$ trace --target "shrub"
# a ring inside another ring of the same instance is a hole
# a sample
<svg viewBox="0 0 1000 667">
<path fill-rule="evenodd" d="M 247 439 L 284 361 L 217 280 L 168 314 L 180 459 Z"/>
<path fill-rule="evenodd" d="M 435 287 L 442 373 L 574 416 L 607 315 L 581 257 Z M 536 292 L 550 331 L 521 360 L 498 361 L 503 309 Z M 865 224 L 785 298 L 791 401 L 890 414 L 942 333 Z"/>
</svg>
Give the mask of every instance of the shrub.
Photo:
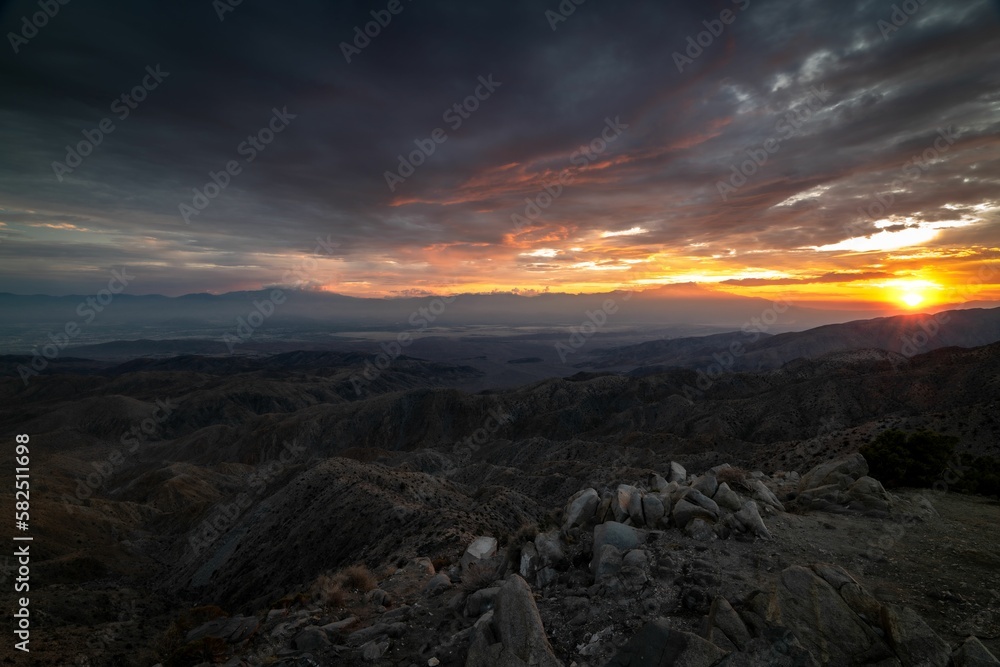
<svg viewBox="0 0 1000 667">
<path fill-rule="evenodd" d="M 869 464 L 870 474 L 889 488 L 902 486 L 921 487 L 930 487 L 944 475 L 958 439 L 929 431 L 920 431 L 910 434 L 897 430 L 889 430 L 883 432 L 868 445 L 859 450 Z"/>
<path fill-rule="evenodd" d="M 367 566 L 361 564 L 348 567 L 343 570 L 338 574 L 337 579 L 341 586 L 353 592 L 366 593 L 377 587 L 377 582 L 374 576 L 370 571 Z"/>
<path fill-rule="evenodd" d="M 310 592 L 312 599 L 324 606 L 337 608 L 345 606 L 346 601 L 346 595 L 341 587 L 341 583 L 339 579 L 328 574 L 324 574 L 319 576 L 313 584 Z"/>
<path fill-rule="evenodd" d="M 482 561 L 477 564 L 470 564 L 463 572 L 461 578 L 461 588 L 470 593 L 489 587 L 504 576 L 506 569 L 506 564 L 501 557 L 496 556 L 491 559 Z"/>
</svg>

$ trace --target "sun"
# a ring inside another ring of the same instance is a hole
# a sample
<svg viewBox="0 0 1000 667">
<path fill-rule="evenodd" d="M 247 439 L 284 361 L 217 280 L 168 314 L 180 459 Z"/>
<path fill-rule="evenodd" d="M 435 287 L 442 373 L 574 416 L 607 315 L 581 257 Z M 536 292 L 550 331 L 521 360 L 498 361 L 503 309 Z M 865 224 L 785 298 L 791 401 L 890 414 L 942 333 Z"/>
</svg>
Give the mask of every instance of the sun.
<svg viewBox="0 0 1000 667">
<path fill-rule="evenodd" d="M 901 295 L 900 299 L 907 307 L 912 308 L 918 307 L 920 305 L 924 302 L 925 298 L 922 294 L 910 291 L 912 292 L 907 292 Z"/>
</svg>

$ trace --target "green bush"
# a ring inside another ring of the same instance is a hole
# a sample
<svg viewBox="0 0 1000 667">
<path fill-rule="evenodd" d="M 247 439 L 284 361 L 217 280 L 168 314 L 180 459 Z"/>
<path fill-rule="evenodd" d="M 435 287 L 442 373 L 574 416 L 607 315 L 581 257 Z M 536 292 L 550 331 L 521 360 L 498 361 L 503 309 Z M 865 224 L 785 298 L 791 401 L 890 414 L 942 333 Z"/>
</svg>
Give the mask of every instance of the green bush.
<svg viewBox="0 0 1000 667">
<path fill-rule="evenodd" d="M 994 497 L 1000 496 L 1000 461 L 990 456 L 982 456 L 969 463 L 964 459 L 960 468 L 961 476 L 955 486 L 956 490 L 965 493 L 979 494 Z"/>
<path fill-rule="evenodd" d="M 889 430 L 882 433 L 869 444 L 860 450 L 870 466 L 870 474 L 889 488 L 902 486 L 919 487 L 930 487 L 944 476 L 958 440 L 957 438 L 928 431 L 920 431 L 910 434 L 897 430 Z"/>
</svg>

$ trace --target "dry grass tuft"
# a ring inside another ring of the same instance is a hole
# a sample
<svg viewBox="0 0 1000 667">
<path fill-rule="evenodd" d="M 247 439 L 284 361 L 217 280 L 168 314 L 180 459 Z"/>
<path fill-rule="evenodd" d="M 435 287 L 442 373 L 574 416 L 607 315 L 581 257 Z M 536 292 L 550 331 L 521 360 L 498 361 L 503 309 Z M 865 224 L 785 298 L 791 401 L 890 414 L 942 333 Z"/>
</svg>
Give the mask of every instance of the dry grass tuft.
<svg viewBox="0 0 1000 667">
<path fill-rule="evenodd" d="M 346 603 L 346 594 L 341 585 L 341 582 L 338 577 L 327 574 L 321 574 L 315 581 L 310 590 L 311 598 L 323 606 L 333 608 L 338 608 L 343 607 Z"/>
<path fill-rule="evenodd" d="M 490 587 L 505 575 L 507 565 L 501 557 L 495 556 L 494 558 L 471 565 L 462 573 L 461 582 L 461 588 L 468 593 L 473 593 L 479 590 Z"/>
<path fill-rule="evenodd" d="M 377 581 L 367 566 L 360 564 L 343 569 L 336 577 L 342 587 L 352 592 L 362 593 L 366 593 L 377 588 Z"/>
</svg>

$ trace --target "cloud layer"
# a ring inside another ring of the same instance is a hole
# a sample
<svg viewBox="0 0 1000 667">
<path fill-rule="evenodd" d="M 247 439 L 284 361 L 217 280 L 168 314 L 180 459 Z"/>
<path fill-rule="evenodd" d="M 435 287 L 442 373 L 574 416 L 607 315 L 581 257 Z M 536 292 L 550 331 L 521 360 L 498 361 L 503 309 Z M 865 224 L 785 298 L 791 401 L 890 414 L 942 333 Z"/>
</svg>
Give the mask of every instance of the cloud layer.
<svg viewBox="0 0 1000 667">
<path fill-rule="evenodd" d="M 395 3 L 242 3 L 219 15 L 216 2 L 159 4 L 111 0 L 95 5 L 68 3 L 27 41 L 23 18 L 39 11 L 36 2 L 7 2 L 0 11 L 7 42 L 0 58 L 0 135 L 0 292 L 83 293 L 115 266 L 128 265 L 137 276 L 129 291 L 167 294 L 244 289 L 282 283 L 289 270 L 309 262 L 306 284 L 354 295 L 501 289 L 580 291 L 689 281 L 713 283 L 728 291 L 798 290 L 813 296 L 864 297 L 889 278 L 960 284 L 1000 254 L 1000 3 L 983 0 L 925 4 L 880 2 L 794 1 L 582 3 L 399 1 Z M 73 169 L 67 149 L 100 136 L 100 142 Z M 275 112 L 288 126 L 271 134 Z"/>
</svg>

